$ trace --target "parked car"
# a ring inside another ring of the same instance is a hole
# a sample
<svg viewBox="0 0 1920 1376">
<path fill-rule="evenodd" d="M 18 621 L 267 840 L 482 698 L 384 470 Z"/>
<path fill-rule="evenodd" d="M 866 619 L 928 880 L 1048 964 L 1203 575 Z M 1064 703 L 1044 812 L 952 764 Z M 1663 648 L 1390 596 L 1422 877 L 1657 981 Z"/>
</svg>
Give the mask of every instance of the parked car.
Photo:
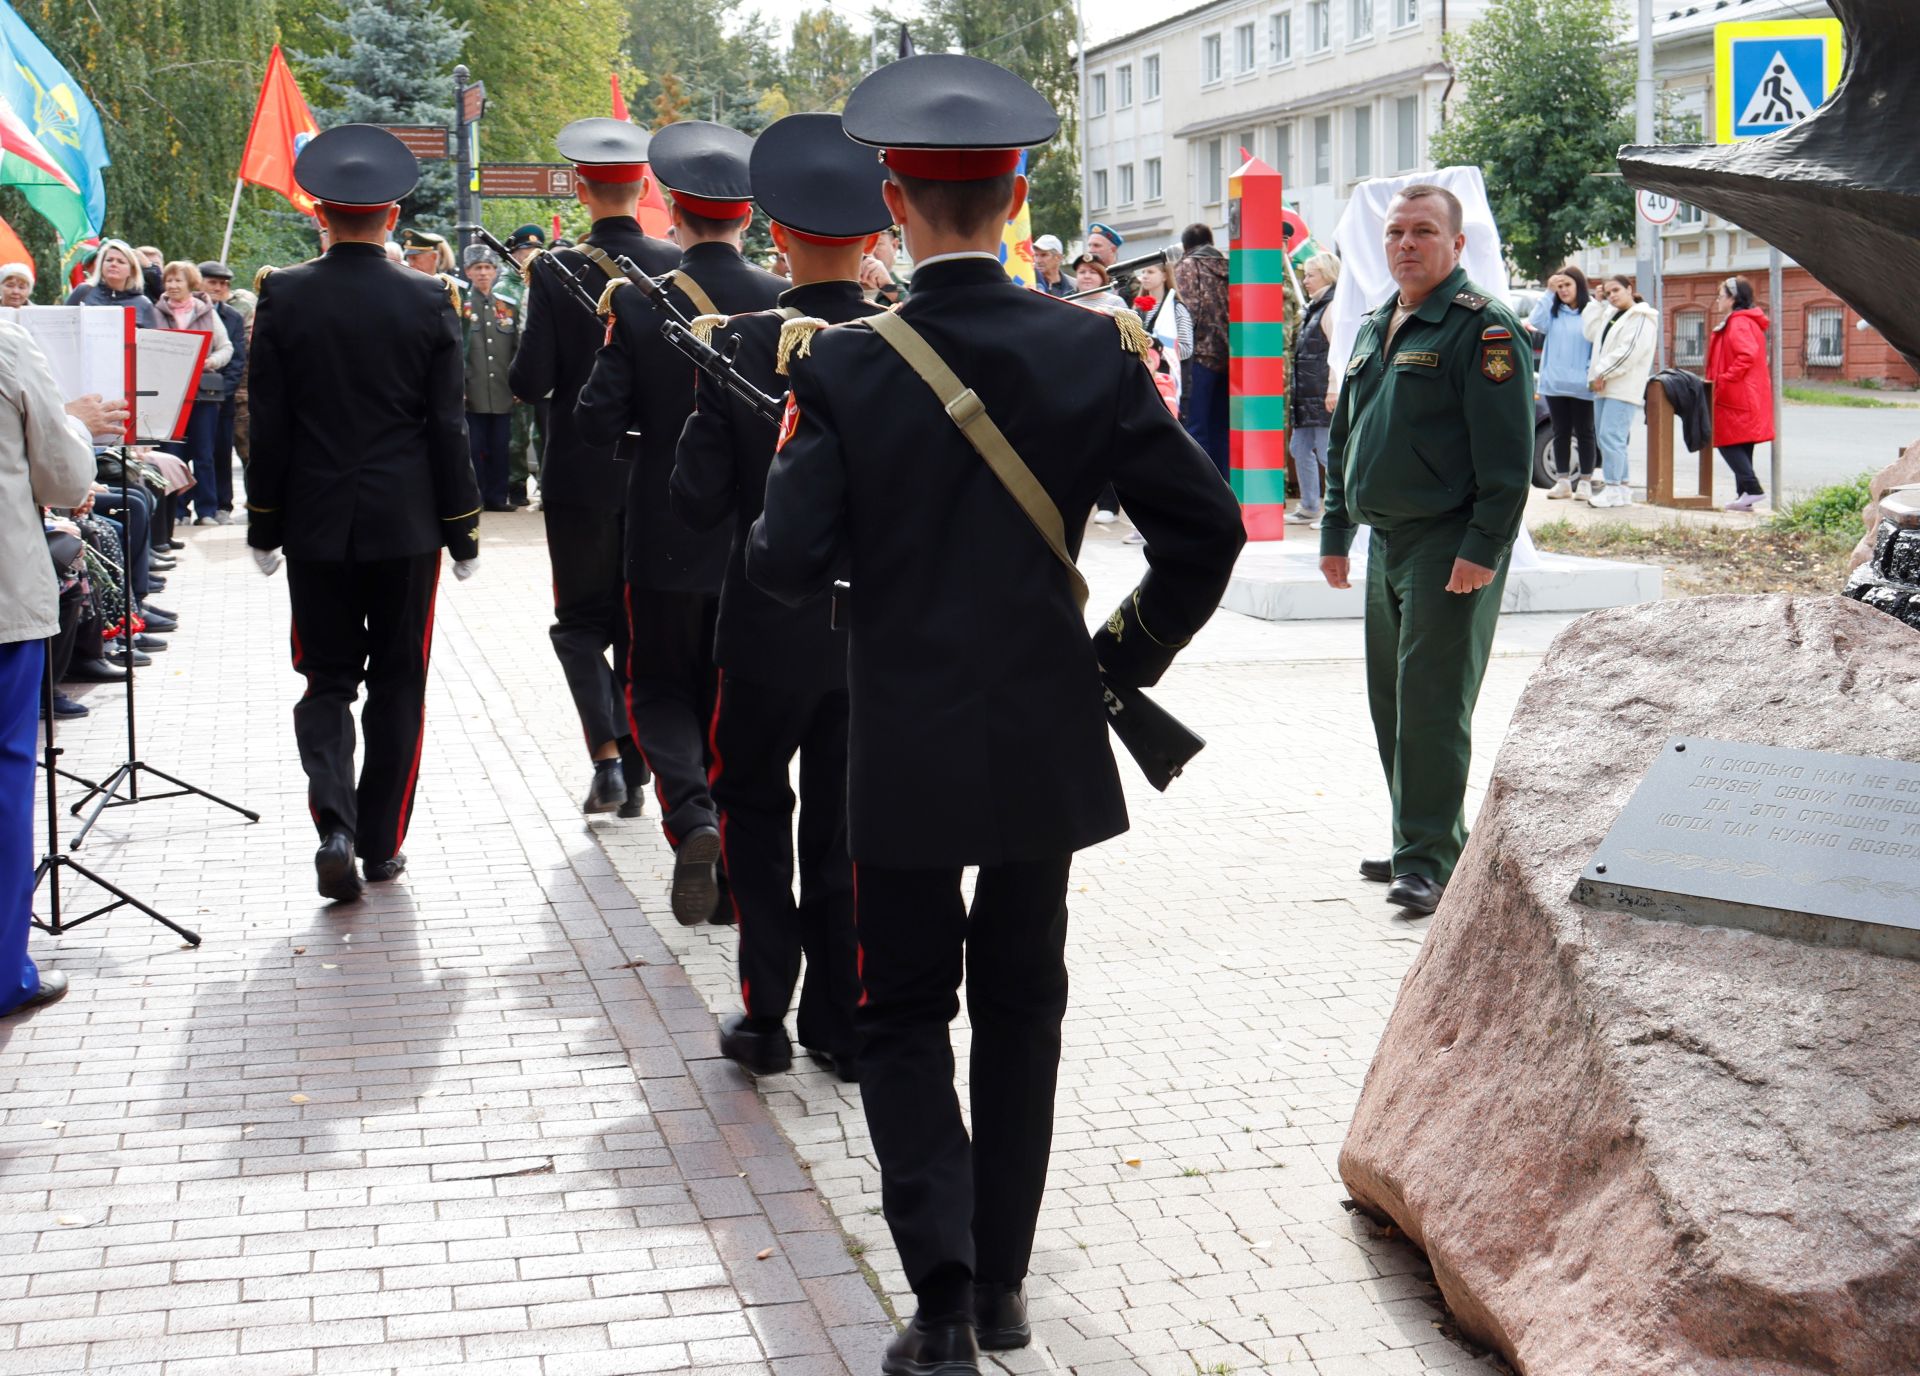
<svg viewBox="0 0 1920 1376">
<path fill-rule="evenodd" d="M 1543 489 L 1551 488 L 1555 480 L 1551 464 L 1551 447 L 1552 429 L 1550 416 L 1545 400 L 1536 393 L 1534 400 L 1536 416 L 1534 453 L 1533 486 Z M 1544 293 L 1543 289 L 1528 287 L 1509 287 L 1508 302 L 1516 317 L 1523 322 L 1528 319 Z M 1528 330 L 1536 377 L 1540 367 L 1544 341 L 1540 336 Z"/>
</svg>

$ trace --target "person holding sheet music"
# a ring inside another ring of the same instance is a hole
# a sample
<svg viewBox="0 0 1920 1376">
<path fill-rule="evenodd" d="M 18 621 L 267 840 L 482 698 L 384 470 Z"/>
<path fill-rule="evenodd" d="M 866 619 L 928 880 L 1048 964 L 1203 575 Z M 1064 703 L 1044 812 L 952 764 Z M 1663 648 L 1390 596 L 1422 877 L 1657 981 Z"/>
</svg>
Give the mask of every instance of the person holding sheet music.
<svg viewBox="0 0 1920 1376">
<path fill-rule="evenodd" d="M 249 366 L 251 458 L 247 482 L 248 542 L 263 573 L 273 573 L 284 550 L 288 567 L 293 664 L 308 684 L 294 711 L 294 726 L 321 846 L 315 858 L 319 892 L 332 901 L 351 901 L 363 892 L 356 851 L 368 882 L 393 881 L 401 872 L 424 736 L 424 698 L 442 546 L 454 556 L 456 577 L 467 578 L 477 562 L 480 498 L 466 440 L 460 322 L 441 284 L 389 262 L 382 246 L 419 174 L 417 160 L 394 135 L 371 125 L 341 125 L 316 136 L 295 160 L 294 179 L 315 200 L 331 246 L 321 258 L 274 272 L 260 289 Z M 366 742 L 363 768 L 354 780 L 355 726 L 350 707 L 363 682 L 368 696 L 358 727 Z"/>
<path fill-rule="evenodd" d="M 221 509 L 216 464 L 216 438 L 227 385 L 221 373 L 231 359 L 234 347 L 216 307 L 201 294 L 202 281 L 197 264 L 178 259 L 163 266 L 163 296 L 154 309 L 161 329 L 208 333 L 211 338 L 183 440 L 176 449 L 194 472 L 196 483 L 189 497 L 197 526 L 231 523 L 231 514 Z M 183 520 L 187 513 L 189 494 L 181 495 L 177 512 Z"/>
</svg>

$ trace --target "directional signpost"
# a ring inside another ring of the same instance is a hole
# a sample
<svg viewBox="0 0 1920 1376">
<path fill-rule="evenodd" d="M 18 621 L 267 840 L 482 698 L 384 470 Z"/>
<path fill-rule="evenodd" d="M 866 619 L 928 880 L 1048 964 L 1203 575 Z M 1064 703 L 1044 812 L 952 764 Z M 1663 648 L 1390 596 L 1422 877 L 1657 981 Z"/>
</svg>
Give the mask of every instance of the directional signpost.
<svg viewBox="0 0 1920 1376">
<path fill-rule="evenodd" d="M 1837 89 L 1843 68 L 1843 28 L 1838 18 L 1723 22 L 1715 28 L 1715 142 L 1725 144 L 1776 134 L 1812 115 Z M 1782 479 L 1783 313 L 1782 258 L 1777 248 L 1770 251 L 1769 282 L 1770 347 L 1775 436 L 1770 446 L 1773 502 L 1780 503 Z"/>
</svg>

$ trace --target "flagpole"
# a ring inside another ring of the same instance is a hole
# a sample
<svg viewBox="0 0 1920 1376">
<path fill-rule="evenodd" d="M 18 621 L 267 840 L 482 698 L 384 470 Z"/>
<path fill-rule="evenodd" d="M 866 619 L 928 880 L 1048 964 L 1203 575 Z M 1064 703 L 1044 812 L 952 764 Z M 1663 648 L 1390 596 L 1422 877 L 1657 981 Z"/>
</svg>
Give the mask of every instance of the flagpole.
<svg viewBox="0 0 1920 1376">
<path fill-rule="evenodd" d="M 227 262 L 244 180 L 236 177 L 236 182 L 222 244 L 219 261 L 223 263 Z"/>
</svg>

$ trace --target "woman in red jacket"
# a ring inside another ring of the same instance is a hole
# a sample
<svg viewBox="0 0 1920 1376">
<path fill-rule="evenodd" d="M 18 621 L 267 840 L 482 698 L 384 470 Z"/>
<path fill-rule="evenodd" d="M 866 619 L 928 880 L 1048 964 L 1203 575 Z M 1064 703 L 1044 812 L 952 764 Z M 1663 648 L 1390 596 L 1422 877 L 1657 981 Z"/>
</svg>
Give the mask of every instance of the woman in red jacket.
<svg viewBox="0 0 1920 1376">
<path fill-rule="evenodd" d="M 1750 512 L 1764 495 L 1752 464 L 1755 444 L 1773 441 L 1773 397 L 1767 343 L 1769 320 L 1764 312 L 1754 307 L 1753 285 L 1747 278 L 1735 275 L 1722 284 L 1715 309 L 1729 312 L 1711 334 L 1706 375 L 1712 385 L 1713 441 L 1736 478 L 1736 498 L 1724 509 Z"/>
</svg>

